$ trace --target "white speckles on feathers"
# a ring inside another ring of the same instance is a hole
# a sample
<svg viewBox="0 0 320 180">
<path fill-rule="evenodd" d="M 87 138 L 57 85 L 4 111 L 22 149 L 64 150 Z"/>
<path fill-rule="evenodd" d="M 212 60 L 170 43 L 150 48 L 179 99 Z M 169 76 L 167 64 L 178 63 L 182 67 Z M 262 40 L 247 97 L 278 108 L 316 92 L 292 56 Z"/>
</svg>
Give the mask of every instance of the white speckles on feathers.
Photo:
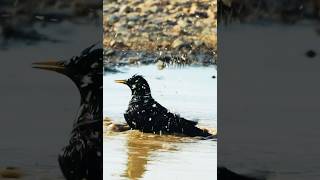
<svg viewBox="0 0 320 180">
<path fill-rule="evenodd" d="M 82 79 L 82 82 L 81 87 L 85 87 L 92 83 L 93 83 L 93 82 L 90 76 L 86 75 L 88 76 L 84 76 Z"/>
<path fill-rule="evenodd" d="M 102 157 L 100 156 L 102 155 L 100 151 L 98 151 L 97 154 L 98 157 Z"/>
<path fill-rule="evenodd" d="M 87 102 L 90 101 L 92 93 L 92 91 L 89 91 L 86 97 L 86 100 Z"/>
<path fill-rule="evenodd" d="M 94 68 L 98 67 L 99 63 L 94 63 L 89 67 Z"/>
</svg>

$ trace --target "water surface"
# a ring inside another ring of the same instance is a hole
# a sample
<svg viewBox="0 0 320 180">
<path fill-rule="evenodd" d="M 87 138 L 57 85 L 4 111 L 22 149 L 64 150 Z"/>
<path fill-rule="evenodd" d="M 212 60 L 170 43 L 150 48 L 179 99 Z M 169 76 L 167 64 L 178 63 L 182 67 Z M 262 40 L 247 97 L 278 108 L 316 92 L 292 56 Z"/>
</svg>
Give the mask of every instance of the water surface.
<svg viewBox="0 0 320 180">
<path fill-rule="evenodd" d="M 130 179 L 134 180 L 139 179 L 193 179 L 198 178 L 212 180 L 216 179 L 217 143 L 215 140 L 201 140 L 194 138 L 165 135 L 144 134 L 137 131 L 128 131 L 120 133 L 105 133 L 104 140 L 104 179 L 109 180 Z M 118 123 L 125 123 L 123 114 L 127 108 L 131 93 L 130 89 L 124 85 L 113 83 L 117 79 L 125 79 L 129 78 L 134 74 L 139 74 L 144 76 L 149 83 L 152 92 L 152 96 L 161 104 L 167 108 L 172 112 L 178 113 L 183 117 L 193 120 L 198 121 L 200 126 L 213 129 L 217 127 L 216 114 L 217 97 L 216 94 L 216 80 L 211 77 L 217 73 L 213 66 L 205 67 L 195 67 L 169 68 L 159 71 L 155 65 L 147 65 L 149 66 L 123 67 L 118 69 L 124 73 L 109 74 L 105 74 L 104 79 L 104 116 L 109 118 Z"/>
</svg>

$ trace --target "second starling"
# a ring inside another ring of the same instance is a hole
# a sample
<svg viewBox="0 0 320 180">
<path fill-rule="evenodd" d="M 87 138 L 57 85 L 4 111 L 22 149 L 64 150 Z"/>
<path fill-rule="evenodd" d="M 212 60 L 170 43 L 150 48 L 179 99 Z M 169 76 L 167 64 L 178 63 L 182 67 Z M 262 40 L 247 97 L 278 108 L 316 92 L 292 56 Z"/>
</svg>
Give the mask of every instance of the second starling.
<svg viewBox="0 0 320 180">
<path fill-rule="evenodd" d="M 103 180 L 103 167 L 102 144 L 103 123 L 102 116 L 102 79 L 103 73 L 102 62 L 103 52 L 101 48 L 95 48 L 91 46 L 82 52 L 80 56 L 77 56 L 68 61 L 60 61 L 48 62 L 34 63 L 34 68 L 44 69 L 57 72 L 65 75 L 71 79 L 75 84 L 80 92 L 81 98 L 78 115 L 73 125 L 73 127 L 68 145 L 63 148 L 61 153 L 58 158 L 59 164 L 63 174 L 67 180 Z"/>
</svg>

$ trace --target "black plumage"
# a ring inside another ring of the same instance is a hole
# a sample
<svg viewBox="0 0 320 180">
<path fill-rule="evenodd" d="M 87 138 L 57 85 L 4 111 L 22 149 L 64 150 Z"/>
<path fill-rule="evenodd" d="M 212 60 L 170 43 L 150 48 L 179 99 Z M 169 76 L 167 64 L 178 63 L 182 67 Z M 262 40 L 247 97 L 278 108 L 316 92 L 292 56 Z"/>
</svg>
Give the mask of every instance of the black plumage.
<svg viewBox="0 0 320 180">
<path fill-rule="evenodd" d="M 128 108 L 124 115 L 126 121 L 131 128 L 139 130 L 143 132 L 151 133 L 168 134 L 181 134 L 192 137 L 197 136 L 208 137 L 213 135 L 204 130 L 197 127 L 196 128 L 197 122 L 191 121 L 179 116 L 179 115 L 172 113 L 153 99 L 151 95 L 151 91 L 147 81 L 143 77 L 139 75 L 135 75 L 127 80 L 116 80 L 117 83 L 122 83 L 128 85 L 132 93 L 132 97 L 129 104 Z"/>
<path fill-rule="evenodd" d="M 102 49 L 91 46 L 82 52 L 81 56 L 74 57 L 68 61 L 46 62 L 34 63 L 34 68 L 38 68 L 47 70 L 51 70 L 68 76 L 76 85 L 80 92 L 81 102 L 77 118 L 74 122 L 70 140 L 68 145 L 62 149 L 62 151 L 58 158 L 60 167 L 66 179 L 71 180 L 98 180 L 103 178 L 102 173 L 103 175 L 102 137 L 103 133 L 102 124 L 102 98 L 103 94 L 102 89 L 103 68 L 102 61 L 103 53 Z"/>
</svg>

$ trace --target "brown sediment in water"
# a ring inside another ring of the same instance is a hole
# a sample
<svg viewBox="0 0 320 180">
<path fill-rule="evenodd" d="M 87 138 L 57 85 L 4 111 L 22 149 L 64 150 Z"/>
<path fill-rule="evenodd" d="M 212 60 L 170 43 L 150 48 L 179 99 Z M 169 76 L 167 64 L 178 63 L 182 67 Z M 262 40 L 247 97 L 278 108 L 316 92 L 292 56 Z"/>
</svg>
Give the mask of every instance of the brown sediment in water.
<svg viewBox="0 0 320 180">
<path fill-rule="evenodd" d="M 103 127 L 104 133 L 105 135 L 109 135 L 116 132 L 122 132 L 130 130 L 130 128 L 127 124 L 121 123 L 123 124 L 118 123 L 114 123 L 114 121 L 108 117 L 105 117 L 103 121 Z"/>
<path fill-rule="evenodd" d="M 125 141 L 126 151 L 127 156 L 125 169 L 123 171 L 120 176 L 128 178 L 133 180 L 142 178 L 148 170 L 150 166 L 150 161 L 152 161 L 154 155 L 165 152 L 170 152 L 172 153 L 181 151 L 184 144 L 195 143 L 201 141 L 195 137 L 189 137 L 174 135 L 161 135 L 149 133 L 144 133 L 137 130 L 130 130 L 125 132 L 114 132 L 110 134 L 105 134 L 106 141 L 109 138 L 114 139 L 114 138 Z M 212 132 L 216 132 L 214 128 L 210 128 L 209 131 Z M 106 118 L 108 122 L 112 119 Z"/>
</svg>

